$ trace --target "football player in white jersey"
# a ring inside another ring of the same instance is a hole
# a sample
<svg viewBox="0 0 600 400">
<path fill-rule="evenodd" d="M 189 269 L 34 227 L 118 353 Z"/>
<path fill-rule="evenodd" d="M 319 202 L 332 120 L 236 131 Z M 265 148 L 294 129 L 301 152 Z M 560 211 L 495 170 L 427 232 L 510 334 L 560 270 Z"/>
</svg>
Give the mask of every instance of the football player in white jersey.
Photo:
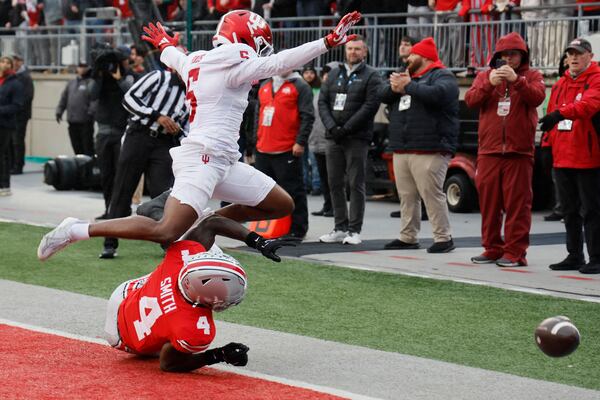
<svg viewBox="0 0 600 400">
<path fill-rule="evenodd" d="M 271 28 L 261 16 L 246 10 L 237 10 L 225 14 L 220 21 L 213 39 L 214 49 L 185 54 L 177 48 L 179 34 L 169 35 L 160 23 L 145 26 L 143 38 L 161 51 L 161 61 L 180 75 L 187 86 L 187 98 L 190 108 L 190 131 L 179 147 L 173 148 L 170 152 L 173 159 L 174 187 L 166 203 L 163 218 L 158 222 L 144 216 L 134 216 L 91 224 L 74 218 L 67 218 L 56 228 L 44 236 L 38 248 L 38 259 L 44 260 L 71 243 L 91 237 L 110 237 L 146 240 L 167 244 L 179 239 L 202 215 L 209 199 L 213 197 L 233 204 L 216 212 L 237 222 L 279 218 L 289 214 L 293 211 L 294 204 L 290 196 L 269 177 L 248 165 L 237 161 L 240 157 L 237 143 L 242 116 L 247 104 L 247 96 L 253 82 L 280 74 L 300 67 L 331 49 L 352 40 L 357 35 L 347 35 L 348 30 L 360 20 L 361 14 L 355 11 L 344 16 L 334 30 L 324 38 L 273 55 Z"/>
</svg>

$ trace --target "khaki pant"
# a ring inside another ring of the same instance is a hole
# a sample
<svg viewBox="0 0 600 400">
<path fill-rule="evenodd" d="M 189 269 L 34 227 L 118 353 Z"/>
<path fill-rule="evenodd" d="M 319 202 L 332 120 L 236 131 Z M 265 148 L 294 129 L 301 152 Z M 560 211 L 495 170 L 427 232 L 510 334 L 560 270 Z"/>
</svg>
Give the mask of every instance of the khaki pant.
<svg viewBox="0 0 600 400">
<path fill-rule="evenodd" d="M 432 227 L 434 242 L 443 242 L 451 240 L 451 233 L 449 221 L 449 213 L 443 188 L 450 156 L 437 153 L 435 154 L 393 154 L 393 163 L 396 186 L 400 199 L 401 221 L 400 240 L 407 243 L 414 243 L 418 242 L 417 235 L 420 229 L 421 213 L 421 199 L 424 201 L 428 216 Z"/>
</svg>

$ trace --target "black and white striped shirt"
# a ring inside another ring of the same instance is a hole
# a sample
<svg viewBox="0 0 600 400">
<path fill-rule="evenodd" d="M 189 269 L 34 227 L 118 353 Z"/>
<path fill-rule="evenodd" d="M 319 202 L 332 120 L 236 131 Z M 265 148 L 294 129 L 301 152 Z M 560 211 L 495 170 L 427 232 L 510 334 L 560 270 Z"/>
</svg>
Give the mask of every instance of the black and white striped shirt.
<svg viewBox="0 0 600 400">
<path fill-rule="evenodd" d="M 175 74 L 165 71 L 155 70 L 145 75 L 132 86 L 125 95 L 123 101 L 123 106 L 131 113 L 130 122 L 136 122 L 142 125 L 149 126 L 151 130 L 156 130 L 160 127 L 156 121 L 160 115 L 168 116 L 180 125 L 185 135 L 189 129 L 188 122 L 189 114 L 187 106 L 185 102 L 186 94 L 185 86 Z"/>
</svg>

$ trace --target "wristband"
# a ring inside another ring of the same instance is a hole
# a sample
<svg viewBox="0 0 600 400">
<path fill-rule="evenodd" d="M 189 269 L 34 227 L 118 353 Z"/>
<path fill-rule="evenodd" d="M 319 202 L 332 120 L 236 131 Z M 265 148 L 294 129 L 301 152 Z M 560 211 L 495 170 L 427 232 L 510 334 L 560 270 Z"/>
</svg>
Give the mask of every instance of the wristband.
<svg viewBox="0 0 600 400">
<path fill-rule="evenodd" d="M 245 241 L 245 243 L 250 247 L 256 249 L 257 245 L 260 240 L 260 239 L 264 239 L 260 235 L 253 231 L 252 231 L 246 236 Z"/>
</svg>

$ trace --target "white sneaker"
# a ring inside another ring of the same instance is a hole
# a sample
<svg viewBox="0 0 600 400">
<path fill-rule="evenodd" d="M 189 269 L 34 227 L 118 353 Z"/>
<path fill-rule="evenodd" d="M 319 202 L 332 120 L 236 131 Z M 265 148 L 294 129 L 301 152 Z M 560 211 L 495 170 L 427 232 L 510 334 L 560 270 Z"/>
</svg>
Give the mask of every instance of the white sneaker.
<svg viewBox="0 0 600 400">
<path fill-rule="evenodd" d="M 37 254 L 38 258 L 42 261 L 44 261 L 63 248 L 74 241 L 70 238 L 70 231 L 72 226 L 77 223 L 85 223 L 86 221 L 79 220 L 75 218 L 70 217 L 63 220 L 58 226 L 43 237 L 38 247 Z"/>
<path fill-rule="evenodd" d="M 343 242 L 346 237 L 347 237 L 348 233 L 344 231 L 339 231 L 335 230 L 331 232 L 320 237 L 319 236 L 319 241 L 325 243 L 339 243 Z"/>
<path fill-rule="evenodd" d="M 1 188 L 0 191 L 0 196 L 8 196 L 12 195 L 11 189 L 9 188 Z"/>
<path fill-rule="evenodd" d="M 357 245 L 362 243 L 362 241 L 359 234 L 354 232 L 350 232 L 343 240 L 342 243 L 344 244 Z"/>
</svg>

